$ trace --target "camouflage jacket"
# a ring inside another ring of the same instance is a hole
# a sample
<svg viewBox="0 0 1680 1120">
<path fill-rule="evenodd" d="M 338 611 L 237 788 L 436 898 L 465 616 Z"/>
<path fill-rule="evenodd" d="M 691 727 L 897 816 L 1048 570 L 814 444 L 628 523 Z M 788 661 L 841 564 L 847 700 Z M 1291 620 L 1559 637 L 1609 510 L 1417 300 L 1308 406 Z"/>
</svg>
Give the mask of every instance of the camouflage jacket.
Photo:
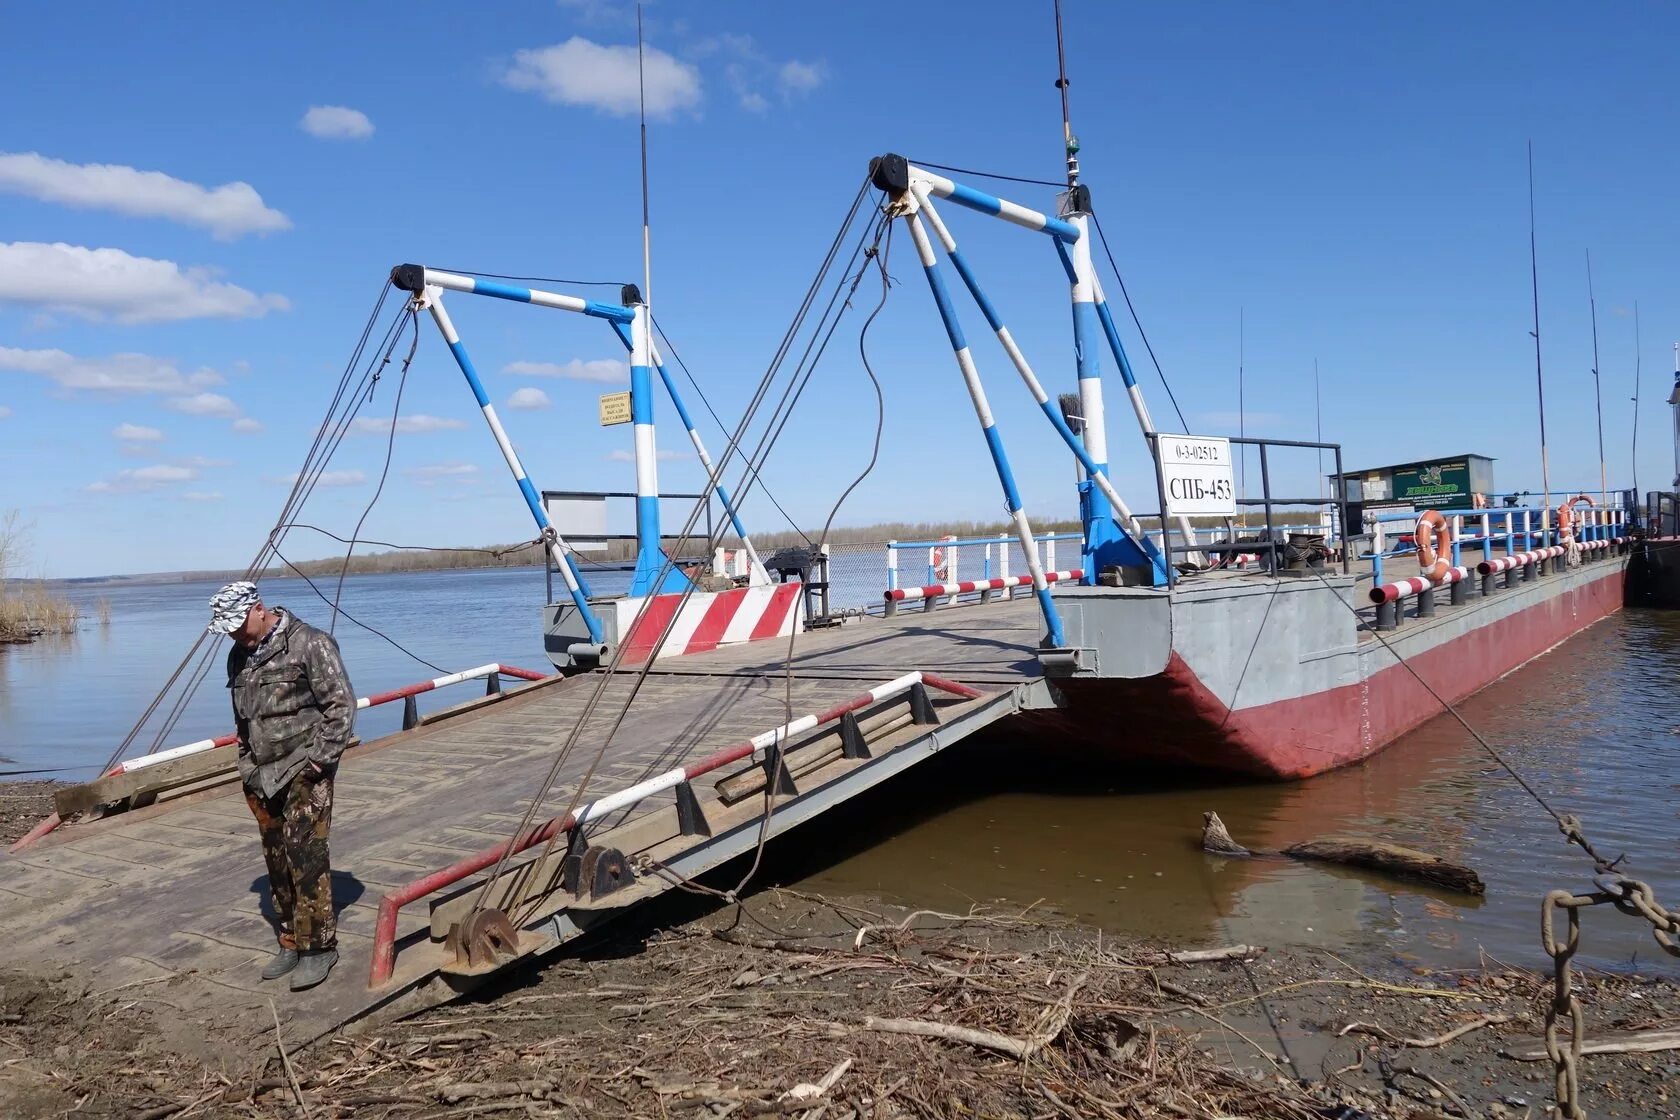
<svg viewBox="0 0 1680 1120">
<path fill-rule="evenodd" d="M 254 650 L 235 645 L 227 658 L 227 675 L 238 737 L 238 769 L 246 786 L 269 798 L 285 787 L 311 761 L 326 769 L 335 765 L 350 740 L 355 711 L 355 697 L 334 638 L 282 610 L 281 629 Z"/>
</svg>

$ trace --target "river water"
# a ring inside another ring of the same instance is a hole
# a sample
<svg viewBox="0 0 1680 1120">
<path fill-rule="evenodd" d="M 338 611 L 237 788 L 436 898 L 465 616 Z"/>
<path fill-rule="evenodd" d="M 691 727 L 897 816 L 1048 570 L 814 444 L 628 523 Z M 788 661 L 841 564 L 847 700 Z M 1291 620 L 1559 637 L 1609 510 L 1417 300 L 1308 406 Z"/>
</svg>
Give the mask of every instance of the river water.
<svg viewBox="0 0 1680 1120">
<path fill-rule="evenodd" d="M 1563 844 L 1554 824 L 1454 720 L 1438 717 L 1363 765 L 1293 784 L 1208 786 L 1138 774 L 1122 758 L 1074 757 L 1003 732 L 945 754 L 775 845 L 768 875 L 828 894 L 872 894 L 919 905 L 964 909 L 972 902 L 1041 905 L 1106 930 L 1185 943 L 1315 944 L 1437 965 L 1474 965 L 1483 951 L 1509 963 L 1536 964 L 1539 901 L 1550 888 L 1588 888 L 1585 858 Z M 1562 811 L 1578 813 L 1601 851 L 1630 853 L 1629 873 L 1650 881 L 1670 908 L 1680 904 L 1680 615 L 1624 610 L 1461 704 L 1460 712 Z M 197 636 L 214 583 L 132 583 L 71 588 L 86 617 L 76 635 L 0 650 L 0 769 L 76 779 L 94 775 Z M 538 611 L 545 580 L 541 568 L 351 576 L 342 599 L 347 610 L 391 640 L 341 621 L 337 630 L 358 694 L 379 691 L 494 660 L 544 670 Z M 1196 848 L 1202 812 L 1217 810 L 1239 843 L 1274 848 L 1335 832 L 1381 837 L 1474 865 L 1489 885 L 1479 902 L 1314 865 L 1208 858 Z M 1585 918 L 1583 957 L 1601 965 L 1678 968 L 1656 950 L 1645 923 L 1600 907 Z M 229 723 L 226 694 L 215 668 L 164 746 L 224 733 Z M 265 596 L 321 624 L 329 610 L 301 580 L 269 580 Z M 372 738 L 399 726 L 400 704 L 361 713 L 357 733 Z M 1120 714 L 1115 738 L 1148 733 L 1147 714 Z M 470 698 L 469 684 L 422 699 L 422 710 Z M 109 625 L 97 621 L 101 598 L 109 601 Z M 421 665 L 396 644 L 438 666 Z"/>
</svg>

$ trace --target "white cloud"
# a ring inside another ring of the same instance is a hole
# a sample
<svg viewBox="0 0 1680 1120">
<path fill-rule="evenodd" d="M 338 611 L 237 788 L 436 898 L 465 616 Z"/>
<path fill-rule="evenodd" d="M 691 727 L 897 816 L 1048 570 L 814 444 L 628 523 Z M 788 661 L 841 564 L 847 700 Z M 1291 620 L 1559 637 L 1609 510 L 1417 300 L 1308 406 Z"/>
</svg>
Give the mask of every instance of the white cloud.
<svg viewBox="0 0 1680 1120">
<path fill-rule="evenodd" d="M 130 166 L 106 164 L 75 164 L 34 153 L 0 153 L 0 190 L 76 208 L 109 210 L 139 217 L 157 217 L 210 230 L 218 239 L 229 240 L 248 233 L 267 233 L 292 227 L 286 215 L 266 205 L 257 191 L 244 181 L 209 188 L 155 171 L 142 171 Z"/>
<path fill-rule="evenodd" d="M 421 478 L 460 477 L 472 476 L 477 474 L 479 469 L 476 465 L 464 463 L 446 463 L 410 468 L 406 473 Z"/>
<path fill-rule="evenodd" d="M 316 480 L 315 485 L 322 488 L 343 487 L 358 485 L 367 481 L 364 472 L 357 470 L 322 471 Z M 276 480 L 289 485 L 295 484 L 299 476 L 295 473 Z"/>
<path fill-rule="evenodd" d="M 205 392 L 173 399 L 167 402 L 169 408 L 189 415 L 222 418 L 239 417 L 240 409 L 232 400 L 220 394 Z"/>
<path fill-rule="evenodd" d="M 249 434 L 255 434 L 263 432 L 265 428 L 261 422 L 249 417 L 242 417 L 234 421 L 231 426 L 231 430 L 236 433 Z"/>
<path fill-rule="evenodd" d="M 222 383 L 221 376 L 207 367 L 185 374 L 170 360 L 139 353 L 125 352 L 98 358 L 81 358 L 58 349 L 30 350 L 0 346 L 0 370 L 44 376 L 64 389 L 124 393 L 180 394 Z"/>
<path fill-rule="evenodd" d="M 791 60 L 777 62 L 762 50 L 752 35 L 738 33 L 720 33 L 686 43 L 684 55 L 696 59 L 716 59 L 720 61 L 723 78 L 743 109 L 756 114 L 767 112 L 772 103 L 764 91 L 772 88 L 784 104 L 809 94 L 824 83 L 828 76 L 826 65 L 822 61 L 810 62 Z"/>
<path fill-rule="evenodd" d="M 636 116 L 639 106 L 638 55 L 636 46 L 606 46 L 575 36 L 558 45 L 517 51 L 512 64 L 502 74 L 502 83 L 512 89 L 537 93 L 553 103 L 592 107 L 616 116 Z M 697 107 L 703 94 L 699 69 L 657 48 L 646 47 L 643 58 L 647 114 L 655 118 L 668 118 L 678 111 Z"/>
<path fill-rule="evenodd" d="M 0 421 L 9 418 L 13 415 L 13 410 L 7 406 L 0 405 Z"/>
<path fill-rule="evenodd" d="M 626 362 L 614 359 L 574 360 L 564 363 L 516 361 L 507 364 L 501 371 L 505 374 L 536 377 L 550 377 L 608 383 L 622 383 L 628 380 L 629 367 Z"/>
<path fill-rule="evenodd" d="M 826 79 L 826 67 L 821 63 L 806 63 L 795 60 L 790 60 L 781 66 L 777 75 L 778 86 L 784 97 L 808 94 L 820 86 Z"/>
<path fill-rule="evenodd" d="M 310 135 L 320 139 L 335 140 L 356 140 L 369 138 L 375 131 L 372 121 L 361 111 L 349 107 L 320 105 L 310 107 L 299 122 L 299 127 Z"/>
<path fill-rule="evenodd" d="M 479 471 L 475 464 L 452 462 L 411 468 L 404 472 L 416 479 L 417 484 L 423 487 L 432 487 L 441 482 L 451 482 L 470 484 L 476 481 Z"/>
<path fill-rule="evenodd" d="M 523 387 L 515 391 L 507 400 L 506 407 L 512 410 L 537 410 L 549 408 L 552 402 L 546 393 L 539 388 L 531 387 Z"/>
<path fill-rule="evenodd" d="M 197 477 L 197 471 L 190 467 L 171 464 L 154 464 L 145 467 L 122 470 L 111 478 L 94 482 L 86 488 L 89 492 L 102 493 L 127 493 L 151 490 L 161 486 L 190 481 Z"/>
<path fill-rule="evenodd" d="M 133 256 L 116 248 L 90 248 L 62 243 L 17 242 L 0 244 L 0 303 L 9 302 L 72 314 L 91 320 L 113 319 L 126 324 L 173 321 L 197 318 L 249 318 L 289 309 L 289 301 L 279 294 L 259 294 L 216 279 L 212 269 L 181 266 L 172 261 Z"/>
<path fill-rule="evenodd" d="M 417 434 L 464 428 L 464 422 L 455 418 L 439 417 L 423 414 L 398 417 L 395 427 L 397 434 Z M 393 422 L 388 418 L 358 418 L 352 424 L 353 430 L 363 433 L 389 434 Z"/>
<path fill-rule="evenodd" d="M 183 493 L 181 497 L 188 501 L 199 502 L 204 502 L 217 501 L 222 499 L 223 495 L 219 492 L 188 491 Z"/>
<path fill-rule="evenodd" d="M 656 454 L 657 461 L 667 461 L 686 460 L 694 457 L 692 452 L 686 452 L 668 449 L 657 449 Z M 605 458 L 609 461 L 616 462 L 634 462 L 634 451 L 620 448 L 610 451 Z"/>
<path fill-rule="evenodd" d="M 113 429 L 112 434 L 117 440 L 136 442 L 157 442 L 165 439 L 164 433 L 160 429 L 125 422 Z"/>
</svg>

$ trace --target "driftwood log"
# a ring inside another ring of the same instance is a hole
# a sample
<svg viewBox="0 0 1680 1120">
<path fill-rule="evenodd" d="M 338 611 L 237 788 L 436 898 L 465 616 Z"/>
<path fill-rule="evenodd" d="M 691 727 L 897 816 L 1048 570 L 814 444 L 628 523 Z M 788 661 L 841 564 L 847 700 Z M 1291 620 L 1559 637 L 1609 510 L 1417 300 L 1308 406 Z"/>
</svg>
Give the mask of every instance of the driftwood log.
<svg viewBox="0 0 1680 1120">
<path fill-rule="evenodd" d="M 1279 851 L 1251 850 L 1235 842 L 1216 812 L 1204 812 L 1203 849 L 1211 853 L 1236 857 L 1276 857 L 1330 863 L 1376 871 L 1403 879 L 1423 882 L 1449 890 L 1477 896 L 1485 895 L 1485 885 L 1475 870 L 1432 854 L 1385 842 L 1343 837 L 1335 837 L 1294 844 Z"/>
</svg>

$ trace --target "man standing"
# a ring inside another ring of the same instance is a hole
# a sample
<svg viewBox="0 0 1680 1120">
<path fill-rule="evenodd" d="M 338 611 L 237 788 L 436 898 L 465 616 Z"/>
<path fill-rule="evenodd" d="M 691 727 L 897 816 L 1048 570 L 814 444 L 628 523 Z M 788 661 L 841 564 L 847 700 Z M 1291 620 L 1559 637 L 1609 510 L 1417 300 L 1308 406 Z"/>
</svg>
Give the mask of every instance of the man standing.
<svg viewBox="0 0 1680 1120">
<path fill-rule="evenodd" d="M 277 923 L 280 949 L 260 973 L 265 981 L 291 974 L 291 990 L 304 990 L 322 982 L 337 960 L 328 842 L 335 771 L 351 734 L 356 702 L 335 639 L 282 609 L 267 610 L 254 583 L 242 581 L 223 586 L 212 598 L 210 630 L 233 638 L 226 666 L 238 738 L 238 766 L 248 803 L 258 823 Z"/>
</svg>

